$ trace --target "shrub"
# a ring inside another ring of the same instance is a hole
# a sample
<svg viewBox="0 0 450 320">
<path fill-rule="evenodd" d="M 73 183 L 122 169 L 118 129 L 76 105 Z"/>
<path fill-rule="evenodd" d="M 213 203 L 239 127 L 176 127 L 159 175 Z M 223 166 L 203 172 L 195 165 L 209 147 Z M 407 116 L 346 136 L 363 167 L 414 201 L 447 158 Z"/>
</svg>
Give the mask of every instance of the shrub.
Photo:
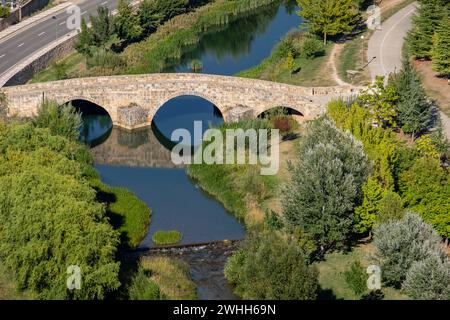
<svg viewBox="0 0 450 320">
<path fill-rule="evenodd" d="M 444 255 L 441 244 L 441 239 L 430 225 L 426 224 L 417 214 L 410 213 L 406 213 L 402 219 L 397 221 L 391 221 L 378 225 L 374 230 L 374 244 L 377 249 L 375 257 L 381 265 L 383 280 L 389 285 L 399 287 L 405 279 L 409 268 L 416 262 L 435 256 L 443 257 Z"/>
<path fill-rule="evenodd" d="M 5 18 L 9 17 L 10 13 L 10 8 L 6 6 L 0 6 L 0 18 Z"/>
<path fill-rule="evenodd" d="M 160 289 L 154 281 L 149 277 L 151 276 L 150 272 L 141 267 L 140 267 L 137 273 L 133 279 L 131 285 L 129 289 L 129 300 L 165 300 L 167 297 L 163 294 L 162 294 Z"/>
<path fill-rule="evenodd" d="M 298 245 L 297 242 L 290 239 L 286 239 L 282 236 L 274 232 L 268 232 L 261 234 L 253 235 L 246 241 L 242 250 L 236 252 L 229 260 L 225 268 L 225 275 L 230 282 L 235 285 L 235 292 L 244 299 L 299 300 L 307 300 L 316 298 L 318 286 L 317 271 L 314 267 L 310 266 L 308 257 Z"/>
<path fill-rule="evenodd" d="M 450 260 L 446 259 L 442 261 L 441 257 L 436 256 L 432 256 L 424 260 L 415 262 L 414 262 L 411 267 L 407 272 L 406 279 L 403 283 L 402 288 L 408 295 L 410 297 L 414 299 L 427 300 L 450 300 Z"/>
<path fill-rule="evenodd" d="M 312 36 L 308 37 L 307 36 L 303 42 L 300 54 L 300 56 L 307 59 L 311 59 L 318 56 L 324 55 L 325 51 L 325 47 L 322 41 Z"/>
<path fill-rule="evenodd" d="M 350 289 L 358 296 L 362 295 L 366 292 L 367 288 L 367 282 L 368 276 L 364 269 L 359 261 L 354 261 L 351 265 L 349 270 L 344 273 L 345 280 Z"/>
<path fill-rule="evenodd" d="M 392 191 L 387 191 L 383 198 L 379 201 L 379 209 L 378 214 L 376 217 L 376 224 L 383 223 L 393 220 L 398 220 L 402 219 L 405 213 L 405 209 L 403 207 L 403 202 L 400 196 L 396 193 Z"/>
<path fill-rule="evenodd" d="M 152 238 L 153 242 L 157 245 L 168 245 L 175 244 L 180 242 L 182 238 L 182 234 L 177 231 L 174 230 L 170 231 L 158 231 L 153 234 Z"/>
<path fill-rule="evenodd" d="M 76 110 L 70 104 L 59 106 L 56 101 L 46 100 L 39 106 L 37 115 L 31 120 L 36 127 L 43 128 L 49 128 L 52 135 L 57 135 L 65 137 L 71 140 L 78 140 L 80 135 L 80 130 L 82 123 L 81 114 L 76 112 Z"/>
</svg>

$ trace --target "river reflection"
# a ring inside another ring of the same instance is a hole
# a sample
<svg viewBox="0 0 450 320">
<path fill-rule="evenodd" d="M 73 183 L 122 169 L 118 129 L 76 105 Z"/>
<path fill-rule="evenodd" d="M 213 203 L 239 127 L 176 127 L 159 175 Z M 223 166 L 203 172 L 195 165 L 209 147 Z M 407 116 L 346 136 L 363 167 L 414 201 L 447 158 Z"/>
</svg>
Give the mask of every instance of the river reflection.
<svg viewBox="0 0 450 320">
<path fill-rule="evenodd" d="M 202 73 L 226 75 L 232 75 L 256 65 L 269 56 L 273 48 L 288 31 L 298 27 L 301 23 L 299 16 L 295 14 L 296 7 L 295 1 L 287 0 L 282 5 L 278 4 L 271 5 L 257 12 L 241 18 L 221 28 L 210 30 L 207 34 L 203 36 L 199 43 L 190 48 L 186 49 L 180 60 L 173 61 L 166 71 L 189 72 L 190 70 L 189 66 L 192 60 L 200 60 L 203 66 Z"/>
</svg>

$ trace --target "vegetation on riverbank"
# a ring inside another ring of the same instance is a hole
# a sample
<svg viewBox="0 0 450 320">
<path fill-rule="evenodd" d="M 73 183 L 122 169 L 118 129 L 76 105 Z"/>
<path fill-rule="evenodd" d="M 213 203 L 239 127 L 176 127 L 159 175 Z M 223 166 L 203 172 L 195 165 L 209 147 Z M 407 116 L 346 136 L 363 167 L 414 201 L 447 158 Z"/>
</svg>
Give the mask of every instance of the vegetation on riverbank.
<svg viewBox="0 0 450 320">
<path fill-rule="evenodd" d="M 176 244 L 180 242 L 182 238 L 182 234 L 179 231 L 173 230 L 169 231 L 159 231 L 155 232 L 152 236 L 152 241 L 157 245 L 169 245 Z"/>
<path fill-rule="evenodd" d="M 190 278 L 189 266 L 177 259 L 159 256 L 152 257 L 143 257 L 139 264 L 139 269 L 135 276 L 129 289 L 129 298 L 132 300 L 194 300 L 197 298 L 195 285 Z"/>
<path fill-rule="evenodd" d="M 289 33 L 274 48 L 270 56 L 264 60 L 258 65 L 250 69 L 239 72 L 236 76 L 274 81 L 298 85 L 311 86 L 322 86 L 333 85 L 333 82 L 324 71 L 327 58 L 331 49 L 331 44 L 323 45 L 319 39 L 309 33 L 296 30 Z"/>
<path fill-rule="evenodd" d="M 84 27 L 77 45 L 79 52 L 71 55 L 36 75 L 31 81 L 35 82 L 56 80 L 75 77 L 160 72 L 182 56 L 183 52 L 199 42 L 210 30 L 220 28 L 237 19 L 252 13 L 261 8 L 279 3 L 281 0 L 217 0 L 205 5 L 205 1 L 183 1 L 176 4 L 176 8 L 183 3 L 183 8 L 179 10 L 168 10 L 163 19 L 158 16 L 159 22 L 153 21 L 155 15 L 150 14 L 154 9 L 145 7 L 143 3 L 138 11 L 132 19 L 139 19 L 142 30 L 149 23 L 147 32 L 127 40 L 119 40 L 113 24 L 120 16 L 120 12 L 116 19 L 111 17 L 108 12 L 101 13 L 102 19 L 97 19 L 92 31 Z M 154 0 L 162 6 L 166 2 L 158 0 Z M 96 34 L 100 34 L 97 41 L 92 41 Z"/>
<path fill-rule="evenodd" d="M 201 187 L 205 191 L 213 196 L 220 201 L 227 210 L 243 221 L 245 225 L 250 227 L 262 222 L 262 216 L 254 213 L 256 209 L 264 211 L 265 203 L 271 196 L 277 185 L 277 180 L 275 176 L 264 176 L 260 175 L 260 166 L 247 164 L 202 164 L 196 164 L 188 166 L 188 175 L 196 181 Z M 268 129 L 272 128 L 272 124 L 266 119 L 257 119 L 228 124 L 224 124 L 219 128 L 224 134 L 226 129 L 235 129 L 240 128 L 244 130 L 254 128 Z"/>
<path fill-rule="evenodd" d="M 0 218 L 2 225 L 0 232 L 0 253 L 3 266 L 12 281 L 9 289 L 1 288 L 14 296 L 24 291 L 36 298 L 45 299 L 102 299 L 116 291 L 120 284 L 118 276 L 120 266 L 115 257 L 120 241 L 120 232 L 129 235 L 132 240 L 124 239 L 123 246 L 137 246 L 137 239 L 145 234 L 144 226 L 148 226 L 149 209 L 131 193 L 116 189 L 110 189 L 99 181 L 98 175 L 92 166 L 92 159 L 86 146 L 77 141 L 79 133 L 76 127 L 81 117 L 69 106 L 61 107 L 46 100 L 35 118 L 27 122 L 20 122 L 16 120 L 2 121 L 0 125 L 0 198 L 3 205 L 0 209 Z M 69 291 L 66 286 L 67 268 L 71 265 L 79 266 L 83 274 L 83 285 L 81 290 Z M 112 213 L 121 217 L 120 224 L 111 217 Z M 108 200 L 102 197 L 104 190 L 110 191 Z M 15 287 L 20 291 L 16 294 L 10 289 Z"/>
</svg>

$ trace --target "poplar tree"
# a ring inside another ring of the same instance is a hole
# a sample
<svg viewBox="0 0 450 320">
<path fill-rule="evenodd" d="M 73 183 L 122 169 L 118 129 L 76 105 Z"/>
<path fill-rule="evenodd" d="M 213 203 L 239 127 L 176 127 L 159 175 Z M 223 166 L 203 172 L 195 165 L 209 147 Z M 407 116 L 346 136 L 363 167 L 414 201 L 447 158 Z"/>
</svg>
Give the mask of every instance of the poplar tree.
<svg viewBox="0 0 450 320">
<path fill-rule="evenodd" d="M 323 37 L 324 43 L 326 44 L 328 36 L 334 36 L 352 30 L 360 19 L 360 14 L 358 8 L 352 0 L 296 0 L 301 10 L 297 13 L 301 18 L 305 19 L 310 31 L 313 32 L 320 33 Z"/>
</svg>

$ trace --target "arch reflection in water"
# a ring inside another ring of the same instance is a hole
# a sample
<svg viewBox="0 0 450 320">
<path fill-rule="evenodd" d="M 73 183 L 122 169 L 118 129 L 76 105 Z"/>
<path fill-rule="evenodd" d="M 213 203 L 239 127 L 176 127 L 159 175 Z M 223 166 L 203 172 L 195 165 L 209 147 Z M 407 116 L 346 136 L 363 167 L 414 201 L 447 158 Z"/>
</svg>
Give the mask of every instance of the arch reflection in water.
<svg viewBox="0 0 450 320">
<path fill-rule="evenodd" d="M 181 141 L 172 141 L 171 136 L 174 130 L 182 128 L 189 131 L 192 139 L 189 145 L 195 148 L 200 142 L 194 140 L 194 121 L 202 121 L 202 135 L 208 128 L 220 126 L 223 122 L 223 117 L 219 109 L 211 102 L 203 98 L 189 95 L 185 95 L 174 98 L 165 103 L 157 112 L 153 119 L 152 125 L 155 135 L 162 144 L 171 150 L 175 144 Z"/>
<path fill-rule="evenodd" d="M 80 140 L 92 147 L 99 145 L 106 141 L 110 135 L 113 127 L 112 119 L 106 110 L 102 107 L 96 104 L 86 100 L 74 100 L 69 102 L 77 111 L 81 113 L 83 122 L 80 131 Z"/>
</svg>

